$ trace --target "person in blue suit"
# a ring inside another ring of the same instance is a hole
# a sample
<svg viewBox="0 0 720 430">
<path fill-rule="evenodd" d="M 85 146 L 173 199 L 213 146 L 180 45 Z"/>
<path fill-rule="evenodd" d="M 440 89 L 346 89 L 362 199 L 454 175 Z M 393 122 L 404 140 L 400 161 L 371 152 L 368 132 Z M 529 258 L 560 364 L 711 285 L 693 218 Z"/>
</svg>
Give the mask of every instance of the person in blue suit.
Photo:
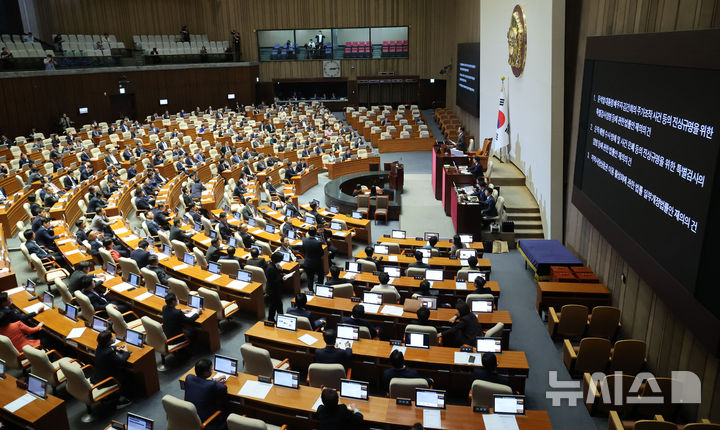
<svg viewBox="0 0 720 430">
<path fill-rule="evenodd" d="M 185 391 L 184 400 L 192 403 L 195 407 L 201 421 L 204 422 L 213 414 L 220 409 L 219 405 L 224 398 L 227 392 L 227 388 L 225 384 L 225 377 L 222 377 L 217 380 L 212 379 L 212 362 L 208 359 L 200 359 L 195 365 L 195 374 L 188 374 L 185 381 Z M 226 417 L 222 414 L 210 422 L 206 429 L 210 429 L 217 430 L 226 428 Z"/>
</svg>

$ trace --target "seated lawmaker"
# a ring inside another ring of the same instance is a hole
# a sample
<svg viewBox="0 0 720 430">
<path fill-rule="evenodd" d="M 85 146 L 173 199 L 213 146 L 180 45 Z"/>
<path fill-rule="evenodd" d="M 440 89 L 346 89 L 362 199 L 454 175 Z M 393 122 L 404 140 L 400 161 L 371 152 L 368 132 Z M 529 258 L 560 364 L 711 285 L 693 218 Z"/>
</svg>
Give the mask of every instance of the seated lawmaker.
<svg viewBox="0 0 720 430">
<path fill-rule="evenodd" d="M 319 422 L 319 426 L 320 430 L 334 430 L 342 428 L 351 428 L 363 422 L 363 417 L 359 410 L 352 405 L 347 406 L 343 404 L 339 404 L 339 397 L 337 391 L 331 388 L 323 388 L 321 395 L 322 404 L 318 406 L 317 411 L 315 415 Z"/>
<path fill-rule="evenodd" d="M 352 349 L 350 343 L 346 342 L 343 349 L 335 347 L 337 336 L 336 329 L 328 328 L 323 333 L 323 339 L 326 344 L 325 348 L 319 348 L 315 350 L 315 362 L 327 364 L 341 364 L 346 367 L 352 356 Z"/>
<path fill-rule="evenodd" d="M 188 308 L 183 310 L 177 309 L 178 303 L 178 299 L 174 293 L 169 293 L 165 298 L 166 305 L 164 305 L 162 310 L 163 330 L 168 340 L 182 334 L 184 334 L 188 339 L 192 339 L 193 332 L 183 326 L 193 322 L 198 319 L 200 313 L 195 313 L 191 316 L 186 316 L 192 311 Z"/>
<path fill-rule="evenodd" d="M 14 320 L 14 314 L 6 310 L 4 311 L 0 311 L 0 335 L 8 337 L 13 345 L 18 351 L 22 351 L 23 346 L 28 345 L 34 348 L 39 348 L 41 345 L 41 341 L 36 339 L 30 339 L 26 336 L 40 332 L 44 325 L 43 321 L 34 327 L 31 327 L 19 320 Z"/>
<path fill-rule="evenodd" d="M 456 305 L 457 314 L 448 321 L 453 325 L 449 328 L 441 333 L 443 346 L 452 347 L 459 347 L 466 344 L 470 345 L 474 345 L 477 337 L 483 335 L 482 327 L 478 321 L 477 317 L 474 313 L 470 312 L 470 306 L 464 301 L 458 301 Z"/>
<path fill-rule="evenodd" d="M 185 381 L 184 400 L 193 404 L 202 423 L 204 422 L 216 411 L 220 409 L 220 405 L 225 399 L 227 392 L 226 381 L 224 376 L 216 380 L 212 379 L 212 362 L 208 359 L 204 358 L 197 361 L 195 365 L 195 374 L 188 374 Z M 206 429 L 219 429 L 226 428 L 224 415 L 213 420 Z"/>
<path fill-rule="evenodd" d="M 471 293 L 476 294 L 492 294 L 492 292 L 491 288 L 486 286 L 486 279 L 480 276 L 477 276 L 474 281 L 475 290 Z"/>
<path fill-rule="evenodd" d="M 367 327 L 369 331 L 372 338 L 376 338 L 378 335 L 378 331 L 376 327 L 369 322 L 364 319 L 365 314 L 364 311 L 364 306 L 361 304 L 357 304 L 353 307 L 352 312 L 350 317 L 343 317 L 338 321 L 341 323 L 354 325 L 362 327 Z"/>
<path fill-rule="evenodd" d="M 383 388 L 387 394 L 389 391 L 389 387 L 390 383 L 393 378 L 421 378 L 420 374 L 415 369 L 408 369 L 405 364 L 403 352 L 399 350 L 395 350 L 391 352 L 390 357 L 391 368 L 387 369 L 383 373 Z"/>
<path fill-rule="evenodd" d="M 483 353 L 481 359 L 482 363 L 482 367 L 475 367 L 472 374 L 472 380 L 482 380 L 488 382 L 509 386 L 510 386 L 510 379 L 506 376 L 498 374 L 497 368 L 498 364 L 496 355 L 493 352 Z"/>
<path fill-rule="evenodd" d="M 422 268 L 427 269 L 431 267 L 429 264 L 423 262 L 423 255 L 420 251 L 416 250 L 414 252 L 414 256 L 416 260 L 415 262 L 409 264 L 408 267 L 411 268 Z"/>
<path fill-rule="evenodd" d="M 329 268 L 330 278 L 326 278 L 325 285 L 331 286 L 340 284 L 347 283 L 347 280 L 340 278 L 341 268 L 335 265 L 334 265 Z"/>
<path fill-rule="evenodd" d="M 313 319 L 311 312 L 305 308 L 307 302 L 307 298 L 306 294 L 301 292 L 296 295 L 295 298 L 294 306 L 290 307 L 286 312 L 287 314 L 305 317 L 309 320 L 314 330 L 325 323 L 325 321 L 323 318 Z"/>
<path fill-rule="evenodd" d="M 127 397 L 131 391 L 131 387 L 127 361 L 131 354 L 127 349 L 127 345 L 123 344 L 117 348 L 113 345 L 115 340 L 113 334 L 110 330 L 106 330 L 97 334 L 97 346 L 93 363 L 93 372 L 90 378 L 91 384 L 97 384 L 113 376 L 120 384 L 120 396 L 117 402 L 117 408 L 122 408 L 128 406 L 131 402 Z"/>
<path fill-rule="evenodd" d="M 492 195 L 492 188 L 486 188 L 485 193 L 486 199 L 481 212 L 483 218 L 490 218 L 497 217 L 498 215 L 495 198 Z"/>
</svg>

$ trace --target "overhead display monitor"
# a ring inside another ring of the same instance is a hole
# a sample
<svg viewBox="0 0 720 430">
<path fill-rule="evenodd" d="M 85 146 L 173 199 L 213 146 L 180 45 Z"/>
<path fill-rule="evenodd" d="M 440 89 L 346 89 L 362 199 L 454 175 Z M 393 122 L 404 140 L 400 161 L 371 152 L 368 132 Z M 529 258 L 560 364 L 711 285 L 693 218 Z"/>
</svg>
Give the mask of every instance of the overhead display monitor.
<svg viewBox="0 0 720 430">
<path fill-rule="evenodd" d="M 480 43 L 460 43 L 457 47 L 457 68 L 456 85 L 456 105 L 474 116 L 479 116 L 479 82 L 480 76 L 479 72 L 480 64 Z"/>
</svg>

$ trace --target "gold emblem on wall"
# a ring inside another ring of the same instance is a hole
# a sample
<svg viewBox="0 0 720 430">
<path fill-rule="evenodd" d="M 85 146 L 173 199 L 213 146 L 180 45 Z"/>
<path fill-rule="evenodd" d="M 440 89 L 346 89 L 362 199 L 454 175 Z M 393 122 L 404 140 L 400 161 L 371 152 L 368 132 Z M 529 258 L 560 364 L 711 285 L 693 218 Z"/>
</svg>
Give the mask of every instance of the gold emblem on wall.
<svg viewBox="0 0 720 430">
<path fill-rule="evenodd" d="M 522 6 L 516 5 L 511 16 L 510 26 L 507 35 L 509 56 L 508 57 L 508 63 L 511 67 L 515 77 L 519 77 L 524 70 L 527 51 L 527 31 L 525 14 Z"/>
</svg>

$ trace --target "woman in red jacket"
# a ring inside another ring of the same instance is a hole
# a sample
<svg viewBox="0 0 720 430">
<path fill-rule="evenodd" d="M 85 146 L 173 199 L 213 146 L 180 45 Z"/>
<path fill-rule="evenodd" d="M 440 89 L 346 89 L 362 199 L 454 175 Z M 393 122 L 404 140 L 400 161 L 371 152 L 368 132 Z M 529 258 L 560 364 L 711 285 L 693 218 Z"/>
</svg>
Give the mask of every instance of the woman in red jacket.
<svg viewBox="0 0 720 430">
<path fill-rule="evenodd" d="M 22 351 L 22 346 L 29 345 L 35 348 L 42 346 L 40 340 L 34 339 L 28 339 L 27 335 L 33 334 L 41 331 L 44 324 L 42 322 L 35 327 L 29 327 L 21 321 L 18 321 L 10 323 L 10 315 L 8 311 L 3 311 L 0 315 L 0 335 L 7 336 L 18 351 Z"/>
</svg>

